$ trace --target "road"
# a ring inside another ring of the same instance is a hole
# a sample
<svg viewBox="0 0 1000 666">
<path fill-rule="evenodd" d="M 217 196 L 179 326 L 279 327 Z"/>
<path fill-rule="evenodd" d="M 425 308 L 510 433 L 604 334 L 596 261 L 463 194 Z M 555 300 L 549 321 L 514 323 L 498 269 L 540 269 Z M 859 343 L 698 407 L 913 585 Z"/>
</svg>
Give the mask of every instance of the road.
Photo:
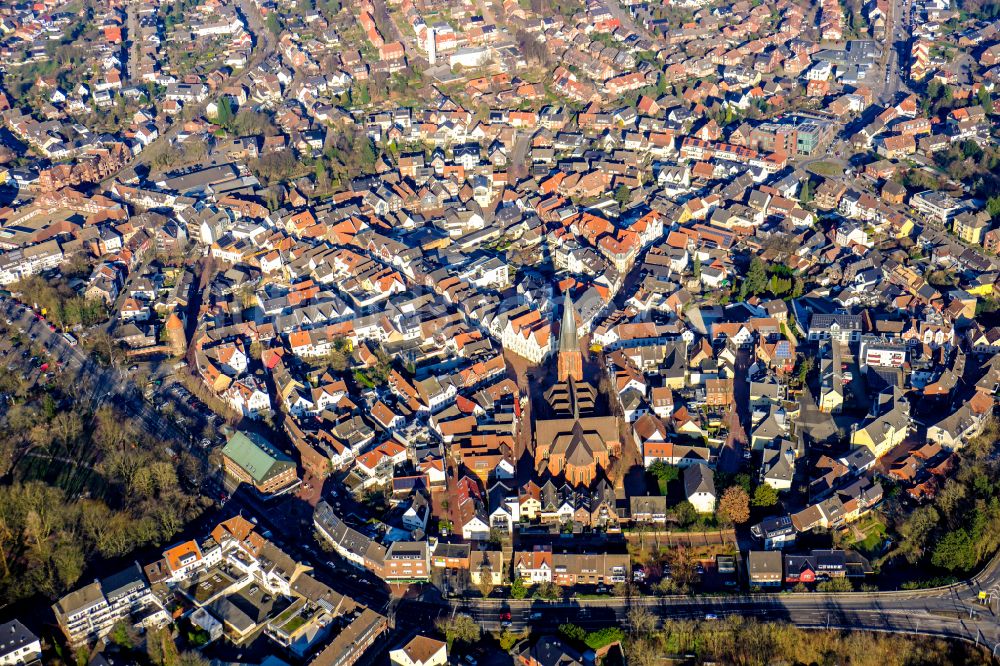
<svg viewBox="0 0 1000 666">
<path fill-rule="evenodd" d="M 738 473 L 745 463 L 744 450 L 749 451 L 750 444 L 747 434 L 751 429 L 750 388 L 749 368 L 753 360 L 748 350 L 739 349 L 734 370 L 733 396 L 736 409 L 724 415 L 730 432 L 725 444 L 719 454 L 717 469 L 729 473 Z"/>
<path fill-rule="evenodd" d="M 127 7 L 126 37 L 127 41 L 127 55 L 126 72 L 128 81 L 134 83 L 136 72 L 139 62 L 140 43 L 138 39 L 140 35 L 138 13 L 140 8 L 140 4 L 139 0 L 129 0 Z"/>
<path fill-rule="evenodd" d="M 510 166 L 511 174 L 515 180 L 527 177 L 530 173 L 531 168 L 531 164 L 528 159 L 528 151 L 531 141 L 531 134 L 526 132 L 517 132 L 515 141 L 509 162 Z"/>
<path fill-rule="evenodd" d="M 708 616 L 739 615 L 774 621 L 787 621 L 804 628 L 864 629 L 894 633 L 939 635 L 982 643 L 988 649 L 1000 653 L 1000 556 L 996 556 L 977 576 L 958 584 L 925 590 L 845 593 L 773 593 L 698 597 L 682 596 L 585 599 L 556 602 L 533 600 L 458 600 L 435 612 L 432 603 L 408 600 L 401 602 L 398 613 L 441 613 L 462 612 L 469 614 L 486 630 L 500 629 L 501 621 L 509 616 L 512 630 L 517 631 L 528 627 L 555 630 L 561 623 L 572 622 L 588 628 L 611 624 L 626 625 L 631 609 L 644 608 L 660 620 L 687 618 L 704 619 Z M 991 606 L 977 600 L 980 591 L 993 594 Z"/>
<path fill-rule="evenodd" d="M 127 375 L 115 366 L 102 366 L 77 346 L 72 345 L 57 331 L 53 333 L 45 320 L 36 320 L 33 312 L 9 299 L 0 299 L 0 312 L 27 336 L 35 336 L 36 341 L 46 347 L 50 356 L 62 364 L 62 371 L 75 378 L 81 390 L 78 399 L 83 397 L 93 409 L 107 400 L 139 420 L 149 434 L 172 444 L 179 443 L 186 446 L 192 441 L 192 435 L 181 430 L 175 422 L 165 419 L 142 399 L 139 389 Z M 198 447 L 190 447 L 192 453 L 198 453 Z"/>
<path fill-rule="evenodd" d="M 882 74 L 875 88 L 879 92 L 878 99 L 884 104 L 894 103 L 897 93 L 907 90 L 900 73 L 901 57 L 905 58 L 907 46 L 912 34 L 910 29 L 911 13 L 911 7 L 910 0 L 892 0 L 886 27 L 886 40 L 883 47 Z"/>
</svg>

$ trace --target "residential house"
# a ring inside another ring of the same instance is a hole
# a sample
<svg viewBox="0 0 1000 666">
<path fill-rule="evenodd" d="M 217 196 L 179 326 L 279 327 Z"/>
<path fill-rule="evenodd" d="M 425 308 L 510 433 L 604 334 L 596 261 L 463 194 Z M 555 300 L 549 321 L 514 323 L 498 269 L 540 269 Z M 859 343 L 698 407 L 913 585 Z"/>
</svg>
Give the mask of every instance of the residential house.
<svg viewBox="0 0 1000 666">
<path fill-rule="evenodd" d="M 685 496 L 698 513 L 709 514 L 715 512 L 716 493 L 714 483 L 714 473 L 707 465 L 696 464 L 685 467 L 683 473 L 683 480 Z"/>
<path fill-rule="evenodd" d="M 781 551 L 749 551 L 747 558 L 747 572 L 749 585 L 759 587 L 781 587 L 784 578 L 783 571 L 784 557 Z"/>
</svg>

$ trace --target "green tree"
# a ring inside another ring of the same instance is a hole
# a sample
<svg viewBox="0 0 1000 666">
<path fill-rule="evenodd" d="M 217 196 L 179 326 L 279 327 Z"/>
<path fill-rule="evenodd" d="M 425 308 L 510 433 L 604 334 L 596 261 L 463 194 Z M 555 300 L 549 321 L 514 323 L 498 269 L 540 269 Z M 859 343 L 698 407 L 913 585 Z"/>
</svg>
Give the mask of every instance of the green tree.
<svg viewBox="0 0 1000 666">
<path fill-rule="evenodd" d="M 356 94 L 352 93 L 353 101 L 360 106 L 367 106 L 371 101 L 371 96 L 367 84 L 362 84 L 358 86 Z"/>
<path fill-rule="evenodd" d="M 689 501 L 685 500 L 678 503 L 673 509 L 672 513 L 675 520 L 683 527 L 689 526 L 697 520 L 698 516 L 697 512 L 692 504 Z"/>
<path fill-rule="evenodd" d="M 532 596 L 533 598 L 553 601 L 562 598 L 562 590 L 558 585 L 550 581 L 546 581 L 537 585 Z"/>
<path fill-rule="evenodd" d="M 805 178 L 807 179 L 803 182 L 800 194 L 800 201 L 803 203 L 808 203 L 812 201 L 813 197 L 811 180 L 809 178 Z"/>
<path fill-rule="evenodd" d="M 769 282 L 768 290 L 775 296 L 779 298 L 787 294 L 792 290 L 793 282 L 790 278 L 783 278 L 776 275 L 772 275 Z"/>
<path fill-rule="evenodd" d="M 901 538 L 899 543 L 898 550 L 909 562 L 915 564 L 924 556 L 926 547 L 931 536 L 941 520 L 940 513 L 932 506 L 922 506 L 916 508 L 898 528 Z"/>
<path fill-rule="evenodd" d="M 616 188 L 614 195 L 614 199 L 620 206 L 624 207 L 631 199 L 631 191 L 626 185 L 622 184 Z"/>
<path fill-rule="evenodd" d="M 130 649 L 133 647 L 132 639 L 129 633 L 129 629 L 125 622 L 119 620 L 113 627 L 109 636 L 109 640 L 118 645 Z"/>
<path fill-rule="evenodd" d="M 272 10 L 268 14 L 265 23 L 268 30 L 275 37 L 279 36 L 282 31 L 282 23 L 276 12 Z"/>
<path fill-rule="evenodd" d="M 967 530 L 963 528 L 959 528 L 945 534 L 934 547 L 931 558 L 931 563 L 935 566 L 952 572 L 970 570 L 976 565 L 977 561 L 974 542 Z"/>
<path fill-rule="evenodd" d="M 992 99 L 990 93 L 984 86 L 980 86 L 977 95 L 977 100 L 980 106 L 982 106 L 987 114 L 992 114 L 994 108 Z"/>
<path fill-rule="evenodd" d="M 718 472 L 715 477 L 715 484 L 718 491 L 721 495 L 727 489 L 732 486 L 738 486 L 742 488 L 749 497 L 752 490 L 753 484 L 751 477 L 748 473 L 742 472 L 734 474 Z"/>
<path fill-rule="evenodd" d="M 798 368 L 798 380 L 800 384 L 804 385 L 806 382 L 809 374 L 812 370 L 814 366 L 814 359 L 810 356 L 801 357 Z"/>
<path fill-rule="evenodd" d="M 61 540 L 52 552 L 51 557 L 52 565 L 62 589 L 69 589 L 79 580 L 83 572 L 84 564 L 84 554 L 80 543 L 72 541 L 68 536 Z"/>
<path fill-rule="evenodd" d="M 764 291 L 767 286 L 767 273 L 766 268 L 762 260 L 755 255 L 751 260 L 744 283 L 747 293 L 751 295 L 756 295 Z"/>
<path fill-rule="evenodd" d="M 849 592 L 854 591 L 854 585 L 848 578 L 831 578 L 830 580 L 824 581 L 817 584 L 817 591 L 824 592 Z"/>
<path fill-rule="evenodd" d="M 331 180 L 331 176 L 329 168 L 327 164 L 324 160 L 320 159 L 316 163 L 314 170 L 314 175 L 317 188 L 322 191 L 325 191 L 329 188 Z"/>
<path fill-rule="evenodd" d="M 670 465 L 660 460 L 656 460 L 647 469 L 654 477 L 666 484 L 679 479 L 679 471 L 676 466 Z"/>
<path fill-rule="evenodd" d="M 514 578 L 511 588 L 511 596 L 515 599 L 522 599 L 526 598 L 528 594 L 528 590 L 520 576 Z"/>
<path fill-rule="evenodd" d="M 584 642 L 590 649 L 597 650 L 617 642 L 622 642 L 625 638 L 625 634 L 623 630 L 618 627 L 606 627 L 601 629 L 588 633 Z"/>
<path fill-rule="evenodd" d="M 222 96 L 217 102 L 217 110 L 214 122 L 219 126 L 228 130 L 232 128 L 234 121 L 234 115 L 231 100 L 226 96 Z"/>
<path fill-rule="evenodd" d="M 928 84 L 926 90 L 926 95 L 932 102 L 937 100 L 940 96 L 942 88 L 942 84 L 936 79 L 932 79 Z"/>
<path fill-rule="evenodd" d="M 523 632 L 512 632 L 507 629 L 503 629 L 498 638 L 498 642 L 501 648 L 504 652 L 508 652 L 521 640 L 527 637 L 527 631 Z"/>
<path fill-rule="evenodd" d="M 151 662 L 156 666 L 179 666 L 180 658 L 176 645 L 169 631 L 161 628 L 152 631 L 147 634 L 147 653 Z"/>
<path fill-rule="evenodd" d="M 470 615 L 458 613 L 452 617 L 438 619 L 435 624 L 436 629 L 445 636 L 449 647 L 453 646 L 455 642 L 460 642 L 469 645 L 473 645 L 479 640 L 481 633 L 479 626 Z"/>
<path fill-rule="evenodd" d="M 586 639 L 587 635 L 587 631 L 580 626 L 570 623 L 560 624 L 558 629 L 558 633 L 570 642 L 583 643 Z"/>
<path fill-rule="evenodd" d="M 778 493 L 773 487 L 766 483 L 762 483 L 755 488 L 752 503 L 754 507 L 766 508 L 775 506 L 778 502 Z"/>
<path fill-rule="evenodd" d="M 1000 218 L 1000 195 L 989 197 L 986 203 L 986 209 L 994 220 L 995 219 Z"/>
<path fill-rule="evenodd" d="M 372 143 L 368 136 L 363 134 L 359 134 L 355 147 L 355 153 L 359 161 L 360 166 L 365 173 L 369 173 L 373 171 L 377 157 L 374 150 Z"/>
<path fill-rule="evenodd" d="M 794 299 L 801 297 L 804 291 L 804 282 L 802 278 L 797 276 L 793 278 L 793 284 L 791 296 Z"/>
</svg>

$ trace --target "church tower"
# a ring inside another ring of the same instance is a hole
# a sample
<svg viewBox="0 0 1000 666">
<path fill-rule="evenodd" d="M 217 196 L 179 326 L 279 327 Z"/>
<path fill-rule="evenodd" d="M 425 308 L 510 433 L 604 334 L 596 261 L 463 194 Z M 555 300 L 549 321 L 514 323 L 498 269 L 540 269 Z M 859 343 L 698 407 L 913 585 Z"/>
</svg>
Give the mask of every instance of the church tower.
<svg viewBox="0 0 1000 666">
<path fill-rule="evenodd" d="M 582 382 L 583 376 L 582 353 L 579 346 L 574 308 L 568 293 L 564 297 L 562 319 L 559 336 L 557 369 L 558 369 L 558 382 L 567 382 L 571 379 L 576 382 Z"/>
</svg>

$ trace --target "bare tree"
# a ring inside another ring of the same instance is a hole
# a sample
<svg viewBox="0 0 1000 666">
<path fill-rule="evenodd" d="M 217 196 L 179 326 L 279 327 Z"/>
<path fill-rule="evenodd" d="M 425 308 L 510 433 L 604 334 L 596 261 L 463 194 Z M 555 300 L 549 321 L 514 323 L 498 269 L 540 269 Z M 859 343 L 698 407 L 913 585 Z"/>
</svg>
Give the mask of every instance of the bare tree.
<svg viewBox="0 0 1000 666">
<path fill-rule="evenodd" d="M 485 599 L 491 595 L 495 587 L 493 580 L 493 575 L 491 567 L 485 563 L 480 566 L 479 573 L 478 589 Z"/>
<path fill-rule="evenodd" d="M 732 486 L 724 492 L 719 504 L 718 511 L 718 517 L 721 522 L 728 525 L 745 523 L 750 519 L 749 502 L 749 497 L 746 491 L 740 486 Z"/>
<path fill-rule="evenodd" d="M 642 636 L 647 635 L 653 632 L 656 626 L 656 618 L 648 609 L 643 606 L 635 606 L 628 612 L 628 627 L 630 632 L 635 636 Z"/>
</svg>

